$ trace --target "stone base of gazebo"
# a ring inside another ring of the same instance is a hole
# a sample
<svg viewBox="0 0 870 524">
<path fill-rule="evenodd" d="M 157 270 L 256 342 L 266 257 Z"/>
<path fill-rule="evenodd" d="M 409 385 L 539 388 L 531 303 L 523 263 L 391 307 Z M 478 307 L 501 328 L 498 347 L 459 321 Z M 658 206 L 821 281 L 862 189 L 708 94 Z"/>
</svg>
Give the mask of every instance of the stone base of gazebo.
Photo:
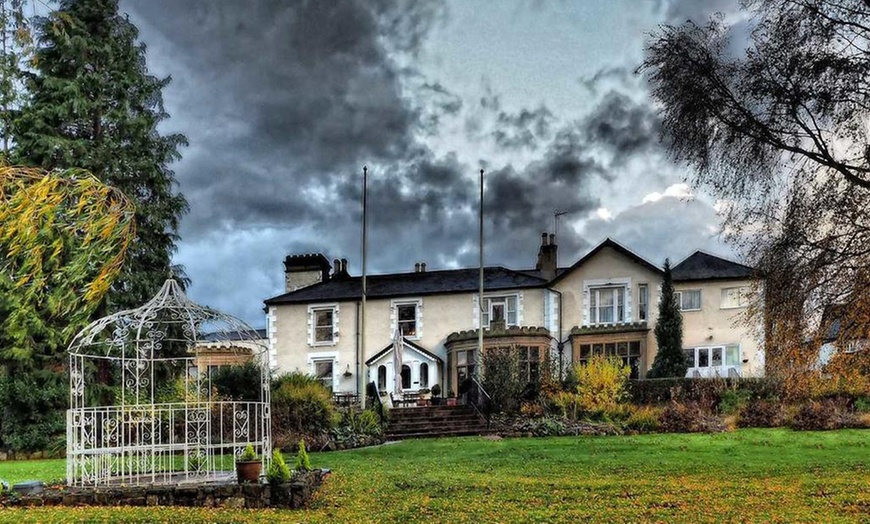
<svg viewBox="0 0 870 524">
<path fill-rule="evenodd" d="M 136 486 L 127 487 L 119 486 L 92 488 L 49 487 L 41 494 L 20 496 L 0 495 L 0 507 L 19 506 L 23 507 L 42 506 L 178 506 L 233 509 L 284 508 L 298 509 L 304 507 L 329 474 L 329 470 L 315 470 L 310 472 L 295 474 L 291 482 L 280 486 L 272 486 L 265 484 L 240 484 L 216 481 L 195 483 L 188 482 L 174 485 Z"/>
</svg>

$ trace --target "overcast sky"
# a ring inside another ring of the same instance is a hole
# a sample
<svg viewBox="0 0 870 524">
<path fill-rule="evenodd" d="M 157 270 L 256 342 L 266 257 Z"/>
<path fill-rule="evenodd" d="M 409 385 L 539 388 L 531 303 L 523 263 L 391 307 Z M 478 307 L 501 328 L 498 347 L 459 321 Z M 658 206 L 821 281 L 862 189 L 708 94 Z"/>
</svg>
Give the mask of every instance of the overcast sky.
<svg viewBox="0 0 870 524">
<path fill-rule="evenodd" d="M 559 222 L 560 263 L 566 265 L 608 236 L 660 265 L 666 256 L 677 262 L 697 248 L 733 257 L 718 235 L 717 202 L 685 184 L 687 172 L 667 159 L 658 140 L 659 123 L 643 79 L 635 75 L 648 34 L 664 23 L 705 20 L 712 12 L 734 13 L 737 0 L 470 1 L 420 2 L 389 0 L 295 1 L 264 0 L 123 0 L 122 7 L 140 29 L 150 71 L 174 79 L 163 93 L 170 117 L 163 130 L 184 132 L 190 143 L 173 169 L 191 208 L 183 220 L 176 262 L 186 266 L 192 299 L 240 316 L 256 327 L 263 326 L 262 300 L 283 292 L 283 258 L 290 253 L 323 252 L 329 259 L 347 257 L 352 275 L 361 272 L 361 166 L 369 166 L 369 273 L 411 271 L 416 261 L 426 261 L 430 270 L 477 265 L 477 171 L 486 168 L 486 264 L 533 268 L 541 231 L 552 231 L 555 210 L 568 212 Z"/>
</svg>

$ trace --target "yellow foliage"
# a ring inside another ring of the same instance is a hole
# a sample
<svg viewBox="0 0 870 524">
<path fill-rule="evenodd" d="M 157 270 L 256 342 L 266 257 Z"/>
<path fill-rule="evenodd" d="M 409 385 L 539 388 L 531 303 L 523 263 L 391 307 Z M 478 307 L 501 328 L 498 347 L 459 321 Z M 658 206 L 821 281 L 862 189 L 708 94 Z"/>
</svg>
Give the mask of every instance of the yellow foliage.
<svg viewBox="0 0 870 524">
<path fill-rule="evenodd" d="M 590 359 L 587 364 L 573 367 L 573 371 L 577 384 L 576 391 L 580 407 L 586 411 L 604 410 L 614 407 L 628 398 L 627 385 L 631 370 L 618 359 L 597 356 Z"/>
</svg>

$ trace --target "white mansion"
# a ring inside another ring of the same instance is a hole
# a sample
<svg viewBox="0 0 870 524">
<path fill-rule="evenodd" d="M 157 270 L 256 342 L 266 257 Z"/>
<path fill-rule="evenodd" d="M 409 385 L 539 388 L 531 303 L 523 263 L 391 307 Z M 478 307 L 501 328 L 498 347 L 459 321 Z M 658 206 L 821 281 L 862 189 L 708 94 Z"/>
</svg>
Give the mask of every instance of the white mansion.
<svg viewBox="0 0 870 524">
<path fill-rule="evenodd" d="M 291 255 L 285 259 L 286 293 L 266 300 L 267 330 L 273 361 L 279 371 L 303 371 L 320 377 L 334 392 L 357 393 L 360 373 L 384 390 L 400 372 L 403 389 L 413 391 L 440 383 L 446 394 L 474 370 L 479 328 L 484 327 L 484 347 L 517 347 L 523 371 L 533 380 L 545 362 L 582 362 L 596 354 L 617 356 L 632 367 L 633 377 L 643 378 L 657 351 L 654 332 L 663 269 L 608 238 L 569 267 L 557 268 L 554 237 L 544 233 L 535 269 L 485 268 L 483 308 L 478 307 L 479 268 L 427 271 L 425 264 L 417 264 L 414 272 L 367 276 L 365 354 L 361 354 L 361 278 L 348 275 L 346 259 L 331 265 L 322 254 Z M 745 325 L 744 315 L 753 272 L 751 268 L 698 250 L 671 270 L 683 313 L 683 342 L 691 363 L 690 376 L 754 376 L 763 374 L 764 360 L 755 332 Z M 398 326 L 405 338 L 401 369 L 394 370 L 392 336 Z"/>
</svg>

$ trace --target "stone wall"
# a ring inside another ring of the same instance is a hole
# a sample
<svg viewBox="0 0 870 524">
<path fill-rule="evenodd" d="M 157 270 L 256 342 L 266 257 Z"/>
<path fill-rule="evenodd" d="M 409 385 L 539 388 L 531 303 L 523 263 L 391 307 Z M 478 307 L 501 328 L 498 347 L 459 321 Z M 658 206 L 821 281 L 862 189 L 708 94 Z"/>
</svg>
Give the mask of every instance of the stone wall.
<svg viewBox="0 0 870 524">
<path fill-rule="evenodd" d="M 0 507 L 19 506 L 25 507 L 40 506 L 179 506 L 240 509 L 253 509 L 274 507 L 297 509 L 305 506 L 328 475 L 329 470 L 316 470 L 294 475 L 290 483 L 278 487 L 265 484 L 218 484 L 93 488 L 47 488 L 42 494 L 23 496 L 5 493 L 0 498 Z"/>
</svg>

